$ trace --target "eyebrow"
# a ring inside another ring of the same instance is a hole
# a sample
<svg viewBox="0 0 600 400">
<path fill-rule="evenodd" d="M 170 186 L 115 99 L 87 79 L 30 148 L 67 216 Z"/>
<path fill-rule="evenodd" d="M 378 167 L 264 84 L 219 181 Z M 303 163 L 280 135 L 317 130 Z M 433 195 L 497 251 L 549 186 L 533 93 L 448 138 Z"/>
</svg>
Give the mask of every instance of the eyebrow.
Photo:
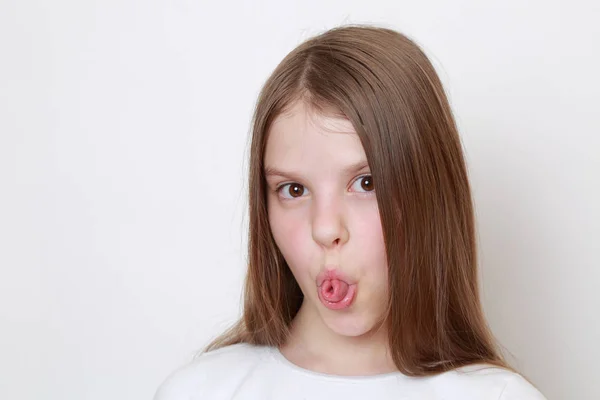
<svg viewBox="0 0 600 400">
<path fill-rule="evenodd" d="M 277 176 L 296 180 L 300 180 L 301 174 L 291 171 L 284 171 L 272 166 L 265 166 L 264 171 L 266 177 L 272 177 Z M 369 167 L 367 160 L 362 160 L 345 167 L 341 172 L 345 175 L 349 175 L 357 173 Z"/>
</svg>

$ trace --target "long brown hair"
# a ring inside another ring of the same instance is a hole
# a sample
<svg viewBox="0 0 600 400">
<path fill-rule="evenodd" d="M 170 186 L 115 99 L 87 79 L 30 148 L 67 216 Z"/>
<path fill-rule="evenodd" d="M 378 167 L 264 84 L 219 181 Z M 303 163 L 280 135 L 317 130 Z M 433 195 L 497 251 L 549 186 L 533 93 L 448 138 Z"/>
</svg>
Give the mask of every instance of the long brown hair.
<svg viewBox="0 0 600 400">
<path fill-rule="evenodd" d="M 389 295 L 386 319 L 389 329 L 389 343 L 393 359 L 398 369 L 409 376 L 430 375 L 474 363 L 487 363 L 509 368 L 497 349 L 482 312 L 478 283 L 476 239 L 472 198 L 460 138 L 444 89 L 431 63 L 415 42 L 397 31 L 381 27 L 351 24 L 334 28 L 306 40 L 286 56 L 267 80 L 259 96 L 254 114 L 249 171 L 249 264 L 245 286 L 243 316 L 233 327 L 209 344 L 207 351 L 238 343 L 279 346 L 286 341 L 290 324 L 302 303 L 303 295 L 274 241 L 268 221 L 263 158 L 270 126 L 275 118 L 288 110 L 295 101 L 303 101 L 317 113 L 337 113 L 350 120 L 363 145 L 375 184 L 389 267 Z"/>
</svg>

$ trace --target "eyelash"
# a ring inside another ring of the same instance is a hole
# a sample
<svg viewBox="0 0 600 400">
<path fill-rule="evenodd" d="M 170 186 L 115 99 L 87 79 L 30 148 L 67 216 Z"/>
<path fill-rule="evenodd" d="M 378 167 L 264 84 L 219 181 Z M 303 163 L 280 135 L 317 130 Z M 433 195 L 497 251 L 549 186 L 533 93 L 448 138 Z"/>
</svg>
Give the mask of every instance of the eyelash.
<svg viewBox="0 0 600 400">
<path fill-rule="evenodd" d="M 280 194 L 281 190 L 285 187 L 289 185 L 298 184 L 296 185 L 304 187 L 305 186 L 295 182 L 286 182 L 288 183 L 283 183 L 277 186 L 274 190 L 275 194 Z M 353 180 L 351 186 L 355 184 L 359 180 L 367 177 L 372 179 L 372 175 L 370 174 L 365 174 L 360 176 Z M 280 196 L 281 199 L 285 201 L 294 200 L 302 197 L 303 196 L 296 198 L 288 198 L 282 197 Z M 360 192 L 358 193 L 367 194 L 371 194 L 375 192 L 375 188 L 371 191 L 364 192 Z"/>
</svg>

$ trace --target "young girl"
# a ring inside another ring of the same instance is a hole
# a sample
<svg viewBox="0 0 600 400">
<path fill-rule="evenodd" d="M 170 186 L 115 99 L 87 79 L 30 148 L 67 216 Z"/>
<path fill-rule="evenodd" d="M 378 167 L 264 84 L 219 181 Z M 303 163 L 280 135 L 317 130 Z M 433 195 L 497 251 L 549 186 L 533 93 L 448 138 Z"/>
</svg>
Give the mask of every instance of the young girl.
<svg viewBox="0 0 600 400">
<path fill-rule="evenodd" d="M 192 362 L 169 377 L 159 388 L 155 400 L 212 399 L 363 399 L 530 400 L 544 398 L 532 385 L 506 364 L 496 347 L 483 316 L 478 288 L 475 227 L 470 187 L 458 133 L 442 84 L 428 59 L 414 42 L 394 30 L 371 26 L 346 25 L 315 36 L 297 47 L 279 64 L 262 89 L 254 114 L 249 177 L 249 260 L 242 319 Z"/>
</svg>

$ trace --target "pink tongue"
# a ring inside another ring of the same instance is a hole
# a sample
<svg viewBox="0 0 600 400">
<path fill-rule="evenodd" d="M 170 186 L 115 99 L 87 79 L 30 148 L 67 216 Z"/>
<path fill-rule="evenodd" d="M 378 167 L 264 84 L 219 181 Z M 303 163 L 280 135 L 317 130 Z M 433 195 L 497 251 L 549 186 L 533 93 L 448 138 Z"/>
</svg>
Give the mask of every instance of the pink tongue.
<svg viewBox="0 0 600 400">
<path fill-rule="evenodd" d="M 329 279 L 324 281 L 320 289 L 323 298 L 330 302 L 338 302 L 342 300 L 347 294 L 349 289 L 349 285 L 345 282 L 337 279 Z"/>
</svg>

